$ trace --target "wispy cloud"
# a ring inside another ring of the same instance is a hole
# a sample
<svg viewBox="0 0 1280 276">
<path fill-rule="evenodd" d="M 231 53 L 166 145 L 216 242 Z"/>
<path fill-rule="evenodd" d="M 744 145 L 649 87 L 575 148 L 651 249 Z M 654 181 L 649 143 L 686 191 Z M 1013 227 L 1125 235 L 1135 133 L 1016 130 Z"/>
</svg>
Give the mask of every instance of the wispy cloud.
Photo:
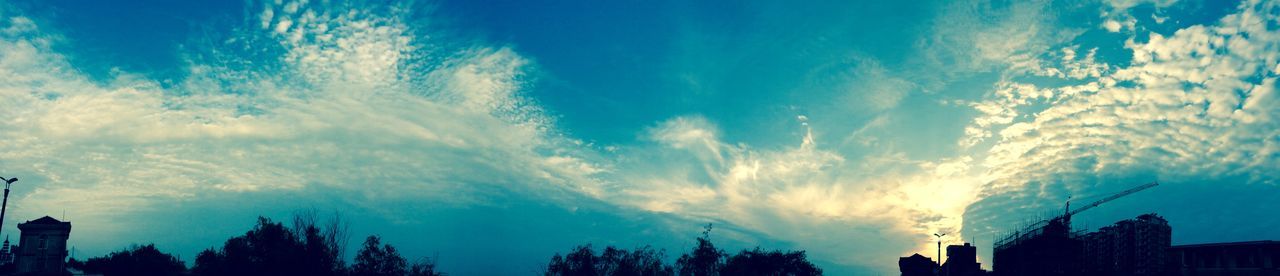
<svg viewBox="0 0 1280 276">
<path fill-rule="evenodd" d="M 558 135 L 550 119 L 541 114 L 537 105 L 519 96 L 529 62 L 509 48 L 474 45 L 457 48 L 432 48 L 413 32 L 431 32 L 409 28 L 402 8 L 374 11 L 355 6 L 332 7 L 301 2 L 265 6 L 259 23 L 238 27 L 233 35 L 192 47 L 190 77 L 180 86 L 167 88 L 144 77 L 122 72 L 105 82 L 95 82 L 80 73 L 56 49 L 56 32 L 20 15 L 5 14 L 0 42 L 0 103 L 9 106 L 1 111 L 0 154 L 7 173 L 23 175 L 22 188 L 15 195 L 14 217 L 35 217 L 64 209 L 78 217 L 77 224 L 97 228 L 121 228 L 122 217 L 170 204 L 224 194 L 315 189 L 359 195 L 347 203 L 373 209 L 395 207 L 361 203 L 408 198 L 460 204 L 482 204 L 485 189 L 512 190 L 553 201 L 600 193 L 594 176 L 602 169 L 578 148 L 576 141 Z M 284 51 L 258 66 L 234 67 L 245 52 L 230 51 L 240 40 L 273 41 Z M 387 216 L 407 216 L 389 210 Z"/>
<path fill-rule="evenodd" d="M 671 118 L 653 127 L 649 133 L 654 145 L 624 152 L 625 160 L 618 165 L 634 169 L 620 174 L 621 183 L 612 189 L 621 191 L 610 200 L 648 210 L 695 218 L 722 220 L 777 238 L 792 241 L 821 255 L 837 256 L 833 261 L 847 265 L 888 269 L 888 264 L 880 261 L 884 252 L 861 250 L 857 248 L 902 248 L 904 254 L 909 249 L 923 249 L 912 242 L 921 233 L 959 230 L 961 214 L 976 193 L 977 180 L 968 176 L 971 159 L 960 159 L 937 162 L 914 161 L 898 155 L 870 156 L 857 160 L 847 160 L 842 154 L 822 149 L 807 124 L 795 123 L 808 133 L 794 145 L 776 149 L 762 149 L 726 143 L 718 137 L 716 125 L 699 115 Z M 884 229 L 889 231 L 857 231 L 849 229 Z M 665 160 L 660 165 L 643 160 Z"/>
<path fill-rule="evenodd" d="M 420 218 L 446 205 L 470 223 L 512 222 L 502 234 L 533 236 L 520 227 L 557 228 L 563 223 L 618 232 L 642 228 L 635 235 L 670 244 L 670 232 L 712 221 L 724 226 L 724 237 L 747 244 L 782 241 L 810 251 L 814 259 L 839 265 L 895 271 L 891 257 L 929 249 L 931 233 L 948 232 L 948 242 L 987 237 L 998 226 L 1072 195 L 1109 191 L 1114 183 L 1140 178 L 1236 177 L 1250 184 L 1275 185 L 1280 135 L 1275 106 L 1278 64 L 1276 2 L 1247 1 L 1221 20 L 1166 33 L 1151 33 L 1131 11 L 1137 6 L 1173 7 L 1174 1 L 1115 1 L 1063 8 L 1046 1 L 994 3 L 967 0 L 933 8 L 939 16 L 904 29 L 922 32 L 891 38 L 916 44 L 849 49 L 846 44 L 882 33 L 853 31 L 812 18 L 814 30 L 793 33 L 792 18 L 773 13 L 773 6 L 744 7 L 743 18 L 758 18 L 759 30 L 783 30 L 798 43 L 780 43 L 770 31 L 736 36 L 718 20 L 695 21 L 669 53 L 657 49 L 639 56 L 678 56 L 638 68 L 669 68 L 646 76 L 674 82 L 651 86 L 691 92 L 670 103 L 690 100 L 710 102 L 677 106 L 645 118 L 633 141 L 604 145 L 577 138 L 557 123 L 558 113 L 546 109 L 530 91 L 544 73 L 537 56 L 500 44 L 460 38 L 435 25 L 428 5 L 271 1 L 247 3 L 246 17 L 230 26 L 210 26 L 177 49 L 186 74 L 175 83 L 114 69 L 107 77 L 91 77 L 77 68 L 56 28 L 0 4 L 0 111 L 0 172 L 22 176 L 10 213 L 20 219 L 67 210 L 79 227 L 95 229 L 102 240 L 84 240 L 82 245 L 109 250 L 141 214 L 242 204 L 238 197 L 353 209 L 389 224 L 421 224 Z M 1123 55 L 1092 41 L 1096 36 L 1123 37 L 1111 42 Z M 517 206 L 531 211 L 484 211 L 492 206 Z M 471 224 L 439 231 L 469 234 Z M 645 241 L 600 239 L 628 246 Z M 215 240 L 226 235 L 199 232 L 200 238 Z M 538 222 L 537 213 L 561 215 Z M 776 131 L 781 133 L 744 133 L 743 129 Z M 864 27 L 862 20 L 837 21 Z M 637 115 L 651 110 L 620 110 Z"/>
</svg>

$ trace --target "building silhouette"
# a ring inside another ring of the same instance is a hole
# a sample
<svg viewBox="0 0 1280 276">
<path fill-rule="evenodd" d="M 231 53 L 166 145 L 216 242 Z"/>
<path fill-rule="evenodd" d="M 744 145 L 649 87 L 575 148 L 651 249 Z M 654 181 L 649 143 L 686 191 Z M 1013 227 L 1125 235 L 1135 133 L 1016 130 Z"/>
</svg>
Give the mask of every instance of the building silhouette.
<svg viewBox="0 0 1280 276">
<path fill-rule="evenodd" d="M 1074 232 L 1071 228 L 1071 218 L 1075 215 L 1116 199 L 1160 185 L 1154 181 L 1116 193 L 1074 209 L 1071 208 L 1068 200 L 1063 213 L 1052 218 L 1027 225 L 994 243 L 993 270 L 997 275 L 1077 275 L 1085 272 L 1083 254 L 1084 243 L 1080 232 Z"/>
<path fill-rule="evenodd" d="M 1078 275 L 1081 271 L 1083 241 L 1080 234 L 1071 230 L 1069 220 L 1055 218 L 1047 222 L 1043 227 L 1031 228 L 1028 232 L 1018 233 L 996 243 L 993 256 L 993 273 L 997 275 Z"/>
<path fill-rule="evenodd" d="M 20 243 L 14 251 L 16 266 L 16 273 L 21 274 L 65 274 L 65 260 L 68 254 L 66 243 L 71 229 L 71 223 L 59 221 L 50 217 L 46 216 L 41 218 L 16 225 L 20 231 Z"/>
<path fill-rule="evenodd" d="M 14 258 L 8 237 L 4 241 L 2 246 L 0 246 L 0 266 L 6 265 L 12 263 Z"/>
<path fill-rule="evenodd" d="M 945 264 L 942 265 L 939 275 L 952 276 L 964 276 L 985 275 L 985 271 L 981 269 L 980 263 L 977 262 L 977 249 L 969 243 L 965 243 L 962 245 L 949 245 L 946 249 L 947 258 Z"/>
<path fill-rule="evenodd" d="M 1166 275 L 1170 266 L 1168 252 L 1171 243 L 1172 229 L 1165 219 L 1155 214 L 1145 214 L 1132 219 L 1122 220 L 1091 233 L 1071 230 L 1069 221 L 1058 219 L 1051 220 L 1043 227 L 1031 232 L 1016 234 L 1005 240 L 996 243 L 994 251 L 993 272 L 997 275 Z"/>
<path fill-rule="evenodd" d="M 1225 275 L 1238 275 L 1242 276 L 1263 275 L 1280 275 L 1280 241 L 1250 241 L 1240 242 L 1179 245 L 1170 247 L 1167 251 L 1169 269 L 1167 275 L 1202 275 L 1206 276 Z"/>
<path fill-rule="evenodd" d="M 1171 245 L 1171 228 L 1165 219 L 1155 214 L 1145 214 L 1132 219 L 1119 221 L 1112 225 L 1100 228 L 1098 231 L 1084 235 L 1084 272 L 1088 275 L 1162 275 L 1167 266 L 1165 252 Z"/>
<path fill-rule="evenodd" d="M 938 266 L 931 258 L 925 257 L 917 253 L 907 257 L 901 257 L 898 262 L 900 270 L 902 276 L 933 276 L 938 269 Z"/>
</svg>

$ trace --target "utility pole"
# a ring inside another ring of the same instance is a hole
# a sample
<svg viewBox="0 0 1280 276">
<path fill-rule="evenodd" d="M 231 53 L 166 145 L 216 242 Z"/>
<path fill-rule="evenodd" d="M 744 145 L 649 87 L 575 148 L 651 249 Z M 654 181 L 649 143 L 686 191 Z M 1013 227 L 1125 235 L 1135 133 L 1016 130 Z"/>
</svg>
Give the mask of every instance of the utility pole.
<svg viewBox="0 0 1280 276">
<path fill-rule="evenodd" d="M 19 180 L 16 177 L 7 179 L 3 177 L 0 177 L 0 180 L 3 180 L 5 183 L 5 187 L 3 197 L 3 202 L 0 202 L 0 231 L 3 227 L 3 221 L 5 212 L 7 208 L 7 198 L 9 194 L 11 184 Z"/>
<path fill-rule="evenodd" d="M 947 234 L 943 233 L 936 233 L 934 234 L 938 239 L 937 243 L 938 245 L 938 256 L 937 254 L 938 260 L 938 264 L 940 268 L 942 264 L 941 245 L 941 238 Z"/>
</svg>

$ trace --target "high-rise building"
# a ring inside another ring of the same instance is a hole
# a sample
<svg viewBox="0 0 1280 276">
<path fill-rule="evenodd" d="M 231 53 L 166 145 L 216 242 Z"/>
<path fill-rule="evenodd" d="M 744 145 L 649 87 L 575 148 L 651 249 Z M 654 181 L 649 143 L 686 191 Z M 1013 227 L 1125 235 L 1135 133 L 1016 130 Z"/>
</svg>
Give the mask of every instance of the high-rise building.
<svg viewBox="0 0 1280 276">
<path fill-rule="evenodd" d="M 16 273 L 21 274 L 60 274 L 65 273 L 65 260 L 68 254 L 66 243 L 71 229 L 71 223 L 59 221 L 50 217 L 46 216 L 41 218 L 16 225 L 20 231 L 20 243 L 14 253 L 16 258 Z"/>
<path fill-rule="evenodd" d="M 1085 235 L 1084 269 L 1087 275 L 1163 275 L 1166 264 L 1165 250 L 1171 246 L 1171 229 L 1166 220 L 1156 214 L 1144 214 L 1133 219 L 1123 220 L 1102 228 L 1095 232 Z"/>
</svg>

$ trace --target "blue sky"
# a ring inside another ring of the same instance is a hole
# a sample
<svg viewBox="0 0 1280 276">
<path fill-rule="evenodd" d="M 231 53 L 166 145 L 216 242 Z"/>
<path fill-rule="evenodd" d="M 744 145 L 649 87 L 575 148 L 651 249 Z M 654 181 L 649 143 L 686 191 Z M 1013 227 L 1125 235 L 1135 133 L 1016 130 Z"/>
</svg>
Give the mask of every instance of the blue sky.
<svg viewBox="0 0 1280 276">
<path fill-rule="evenodd" d="M 1174 228 L 1174 244 L 1271 239 L 1280 219 L 1265 210 L 1279 200 L 1280 118 L 1276 93 L 1280 54 L 1280 3 L 1272 1 L 907 1 L 912 3 L 837 1 L 808 3 L 649 1 L 452 1 L 400 3 L 285 1 L 14 1 L 0 5 L 0 129 L 0 175 L 22 179 L 14 188 L 3 233 L 16 234 L 15 223 L 50 214 L 73 222 L 72 244 L 78 256 L 94 256 L 149 241 L 186 259 L 247 229 L 258 215 L 283 218 L 300 209 L 339 212 L 351 222 L 354 236 L 378 234 L 410 256 L 438 256 L 441 269 L 458 274 L 520 274 L 537 270 L 552 255 L 583 243 L 629 247 L 651 244 L 675 256 L 691 247 L 703 224 L 714 223 L 713 241 L 732 250 L 751 247 L 802 249 L 830 274 L 894 274 L 897 257 L 933 251 L 931 233 L 947 232 L 947 243 L 976 242 L 986 263 L 992 238 L 1035 216 L 1059 211 L 1068 197 L 1082 203 L 1156 179 L 1162 185 L 1081 214 L 1077 227 L 1095 227 L 1153 211 L 1166 217 Z"/>
</svg>

